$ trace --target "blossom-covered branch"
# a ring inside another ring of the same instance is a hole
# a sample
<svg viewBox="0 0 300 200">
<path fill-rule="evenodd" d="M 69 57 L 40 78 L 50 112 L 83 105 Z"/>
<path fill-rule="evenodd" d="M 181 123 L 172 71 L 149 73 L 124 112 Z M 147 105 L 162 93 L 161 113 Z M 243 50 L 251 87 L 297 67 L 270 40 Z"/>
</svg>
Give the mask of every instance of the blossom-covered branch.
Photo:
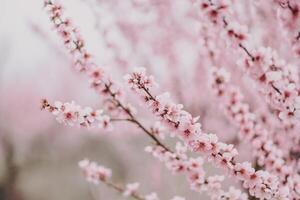
<svg viewBox="0 0 300 200">
<path fill-rule="evenodd" d="M 81 36 L 78 30 L 72 23 L 69 19 L 64 17 L 63 12 L 63 7 L 57 2 L 50 0 L 45 0 L 45 7 L 49 14 L 52 22 L 56 31 L 63 41 L 66 48 L 70 53 L 72 57 L 75 69 L 84 74 L 88 76 L 91 87 L 99 94 L 104 98 L 103 102 L 104 102 L 108 109 L 117 113 L 122 112 L 126 114 L 133 111 L 131 105 L 124 105 L 122 92 L 120 88 L 110 77 L 105 71 L 105 70 L 94 63 L 92 56 L 85 47 L 85 42 Z"/>
<path fill-rule="evenodd" d="M 42 109 L 44 109 L 56 116 L 56 120 L 60 123 L 62 123 L 71 126 L 75 125 L 79 127 L 95 128 L 95 127 L 99 128 L 103 128 L 106 129 L 111 127 L 110 118 L 108 115 L 104 115 L 102 110 L 93 110 L 92 108 L 88 107 L 83 108 L 79 105 L 75 104 L 74 100 L 70 103 L 68 102 L 64 103 L 57 101 L 52 105 L 45 99 L 43 100 L 42 101 Z"/>
<path fill-rule="evenodd" d="M 299 120 L 294 117 L 299 117 L 300 109 L 299 87 L 298 84 L 297 68 L 293 65 L 287 63 L 282 59 L 278 55 L 273 49 L 264 47 L 252 48 L 250 39 L 251 37 L 248 32 L 248 28 L 244 25 L 239 24 L 231 15 L 231 7 L 233 3 L 230 1 L 221 1 L 201 0 L 200 7 L 200 14 L 202 19 L 206 19 L 212 23 L 219 30 L 221 30 L 222 35 L 229 45 L 236 47 L 244 52 L 243 56 L 239 62 L 241 67 L 248 72 L 251 77 L 256 81 L 262 93 L 271 105 L 280 112 L 279 117 L 285 120 Z"/>
<path fill-rule="evenodd" d="M 236 200 L 247 200 L 248 198 L 247 194 L 243 193 L 238 189 L 231 186 L 227 192 L 222 189 L 222 183 L 224 179 L 224 176 L 217 175 L 207 176 L 205 171 L 203 167 L 204 161 L 201 157 L 194 158 L 190 157 L 186 154 L 187 150 L 188 150 L 186 145 L 182 145 L 179 141 L 176 145 L 176 152 L 174 153 L 168 152 L 158 146 L 147 146 L 144 151 L 151 153 L 154 157 L 158 159 L 165 164 L 165 166 L 175 174 L 185 174 L 190 185 L 191 189 L 197 192 L 207 192 L 208 196 L 213 200 L 221 200 L 225 199 Z"/>
<path fill-rule="evenodd" d="M 159 160 L 165 162 L 166 167 L 174 173 L 186 173 L 187 176 L 192 189 L 200 192 L 205 191 L 214 199 L 221 199 L 221 197 L 234 196 L 236 200 L 240 199 L 246 200 L 248 196 L 233 187 L 232 186 L 228 192 L 221 190 L 221 183 L 225 177 L 219 176 L 214 176 L 205 178 L 205 172 L 202 165 L 203 163 L 202 158 L 199 157 L 198 159 L 190 158 L 186 155 L 186 148 L 179 143 L 176 146 L 176 154 L 166 149 L 159 145 L 155 146 L 149 146 L 145 149 Z M 43 100 L 42 104 L 42 108 L 48 111 L 54 115 L 59 123 L 63 123 L 70 126 L 76 125 L 80 127 L 106 128 L 111 127 L 114 120 L 109 118 L 109 116 L 102 114 L 102 110 L 93 111 L 90 107 L 82 108 L 74 103 L 75 102 L 67 103 L 55 102 L 53 106 L 49 104 L 47 100 Z M 151 129 L 153 134 L 162 137 L 163 133 L 158 123 Z M 98 166 L 98 170 L 102 172 L 100 176 L 110 175 L 109 170 L 104 170 L 106 169 Z M 89 176 L 92 181 L 96 182 Z"/>
<path fill-rule="evenodd" d="M 255 114 L 251 110 L 249 105 L 243 101 L 243 96 L 238 89 L 229 83 L 229 73 L 223 68 L 219 69 L 215 68 L 212 71 L 212 78 L 211 85 L 214 92 L 219 99 L 225 113 L 239 128 L 241 137 L 249 141 L 254 149 L 254 155 L 257 159 L 260 166 L 279 177 L 283 186 L 287 186 L 293 190 L 293 185 L 298 185 L 300 178 L 293 168 L 295 161 L 291 162 L 290 155 L 283 155 L 283 153 L 278 146 L 273 142 L 272 137 L 275 133 L 271 133 L 260 124 Z"/>
<path fill-rule="evenodd" d="M 276 11 L 276 16 L 279 22 L 279 24 L 284 35 L 287 39 L 292 47 L 294 54 L 299 57 L 300 55 L 300 2 L 296 0 L 269 0 L 271 1 L 266 3 L 271 4 L 271 8 L 273 7 Z"/>
<path fill-rule="evenodd" d="M 45 0 L 45 7 L 49 12 L 51 21 L 52 21 L 56 30 L 63 40 L 66 48 L 68 49 L 72 56 L 74 60 L 75 68 L 88 76 L 92 88 L 98 93 L 105 98 L 104 101 L 107 108 L 110 113 L 119 116 L 124 116 L 125 114 L 127 120 L 136 125 L 144 131 L 150 138 L 154 140 L 156 144 L 163 147 L 164 149 L 169 150 L 166 146 L 159 141 L 153 133 L 149 130 L 140 122 L 134 117 L 135 109 L 129 104 L 125 102 L 124 97 L 124 93 L 118 85 L 105 72 L 102 68 L 98 66 L 92 61 L 91 56 L 86 50 L 84 45 L 84 41 L 81 37 L 77 28 L 73 26 L 69 19 L 67 19 L 63 16 L 63 12 L 62 7 L 59 3 L 55 3 L 50 0 Z"/>
<path fill-rule="evenodd" d="M 261 170 L 257 171 L 247 162 L 240 163 L 235 161 L 235 159 L 238 153 L 234 146 L 220 142 L 218 138 L 215 134 L 209 134 L 204 132 L 201 128 L 201 124 L 196 121 L 200 118 L 195 118 L 189 113 L 183 109 L 183 105 L 173 103 L 168 93 L 155 96 L 150 92 L 151 88 L 148 83 L 149 78 L 146 74 L 144 69 L 139 68 L 132 73 L 125 76 L 125 78 L 130 88 L 142 96 L 151 111 L 177 136 L 185 142 L 192 151 L 204 153 L 207 155 L 208 160 L 215 164 L 215 165 L 224 169 L 232 175 L 243 182 L 243 186 L 248 189 L 251 195 L 261 199 L 289 199 L 289 191 L 287 187 L 280 187 L 279 180 L 268 172 Z"/>
<path fill-rule="evenodd" d="M 251 35 L 249 34 L 248 29 L 245 25 L 241 25 L 232 14 L 233 3 L 230 1 L 211 1 L 201 0 L 199 13 L 202 20 L 206 20 L 214 25 L 214 29 L 219 31 L 224 39 L 229 45 L 229 47 L 238 47 L 236 48 L 228 48 L 233 53 L 235 53 L 235 49 L 241 49 L 244 54 L 241 54 L 242 58 L 237 63 L 256 81 L 258 90 L 265 96 L 268 103 L 276 110 L 272 112 L 278 117 L 279 116 L 282 127 L 292 140 L 293 152 L 299 152 L 300 138 L 297 130 L 299 129 L 299 120 L 297 116 L 299 113 L 299 85 L 298 70 L 295 65 L 289 64 L 278 56 L 277 52 L 270 48 L 260 47 L 256 48 L 252 47 Z"/>
<path fill-rule="evenodd" d="M 156 193 L 151 193 L 147 195 L 142 195 L 138 193 L 139 186 L 140 184 L 136 182 L 134 183 L 130 183 L 125 186 L 120 186 L 111 181 L 112 172 L 111 169 L 105 167 L 101 165 L 98 165 L 96 162 L 92 162 L 86 159 L 79 162 L 79 166 L 83 173 L 87 181 L 97 185 L 102 182 L 103 183 L 110 188 L 114 189 L 116 191 L 121 194 L 125 197 L 130 197 L 137 200 L 159 200 L 159 198 Z M 175 196 L 170 200 L 185 200 L 185 198 L 177 196 Z"/>
</svg>

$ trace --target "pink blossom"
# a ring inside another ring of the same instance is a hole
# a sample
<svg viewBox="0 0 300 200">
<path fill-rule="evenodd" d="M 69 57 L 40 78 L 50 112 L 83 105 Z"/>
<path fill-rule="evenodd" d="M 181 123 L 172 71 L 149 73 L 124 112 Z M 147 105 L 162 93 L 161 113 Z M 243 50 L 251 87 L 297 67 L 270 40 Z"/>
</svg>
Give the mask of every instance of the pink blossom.
<svg viewBox="0 0 300 200">
<path fill-rule="evenodd" d="M 107 129 L 111 128 L 110 117 L 106 115 L 102 114 L 104 112 L 101 110 L 93 110 L 92 108 L 88 107 L 82 108 L 73 101 L 71 103 L 65 102 L 67 103 L 62 103 L 58 101 L 55 102 L 53 106 L 49 104 L 47 100 L 43 100 L 42 103 L 42 108 L 48 111 L 54 115 L 59 123 L 62 123 L 71 126 L 75 125 L 79 127 L 95 128 L 96 127 Z"/>
<path fill-rule="evenodd" d="M 136 183 L 131 183 L 126 185 L 126 188 L 124 192 L 123 193 L 124 196 L 127 197 L 132 195 L 136 193 L 140 185 L 138 182 L 134 182 Z"/>
<path fill-rule="evenodd" d="M 144 68 L 135 68 L 134 71 L 131 76 L 128 75 L 124 76 L 125 81 L 126 80 L 133 90 L 138 91 L 138 89 L 143 88 L 147 89 L 151 88 L 157 84 L 154 81 L 154 80 L 153 76 L 146 76 L 146 69 Z"/>
<path fill-rule="evenodd" d="M 86 177 L 87 181 L 95 184 L 99 184 L 101 181 L 105 181 L 110 178 L 112 174 L 111 170 L 94 162 L 89 161 L 89 160 L 86 159 L 79 162 L 79 166 L 83 172 L 85 177 Z"/>
<path fill-rule="evenodd" d="M 252 168 L 251 163 L 247 162 L 243 162 L 245 163 L 239 163 L 235 165 L 234 170 L 235 175 L 242 180 L 245 179 L 249 179 L 255 172 L 256 171 Z"/>
</svg>

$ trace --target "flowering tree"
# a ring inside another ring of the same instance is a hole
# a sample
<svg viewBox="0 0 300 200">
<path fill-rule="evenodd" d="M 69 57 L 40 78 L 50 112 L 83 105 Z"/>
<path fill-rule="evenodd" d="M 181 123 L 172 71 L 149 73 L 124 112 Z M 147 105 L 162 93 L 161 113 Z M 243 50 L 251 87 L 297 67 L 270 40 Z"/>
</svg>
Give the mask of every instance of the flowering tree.
<svg viewBox="0 0 300 200">
<path fill-rule="evenodd" d="M 63 5 L 55 1 L 45 0 L 44 6 L 57 33 L 71 58 L 74 69 L 87 77 L 90 86 L 101 98 L 101 109 L 81 106 L 74 102 L 51 102 L 46 99 L 42 99 L 41 108 L 54 115 L 58 122 L 70 126 L 75 126 L 85 129 L 96 129 L 109 131 L 111 135 L 122 130 L 120 124 L 134 127 L 152 142 L 144 149 L 175 175 L 181 174 L 186 177 L 187 183 L 192 191 L 206 194 L 212 199 L 228 199 L 233 200 L 260 199 L 295 200 L 300 199 L 300 136 L 299 132 L 300 104 L 299 74 L 298 70 L 299 58 L 299 2 L 290 0 L 282 1 L 273 0 L 261 1 L 208 0 L 154 1 L 101 1 L 85 0 L 95 17 L 97 32 L 101 37 L 107 50 L 112 52 L 110 59 L 98 65 L 97 57 L 91 54 L 83 37 L 73 21 L 65 17 Z M 79 165 L 87 181 L 93 184 L 103 183 L 125 197 L 140 200 L 159 200 L 158 194 L 154 193 L 144 195 L 138 191 L 139 183 L 133 183 L 122 186 L 112 181 L 110 169 L 85 159 Z M 239 182 L 228 187 L 223 183 L 225 178 L 230 178 Z M 215 175 L 205 168 L 207 164 L 221 171 Z M 180 200 L 185 198 L 171 194 L 173 200 Z M 138 64 L 143 64 L 146 68 L 130 68 Z M 130 12 L 120 13 L 121 7 L 125 7 Z M 250 149 L 244 156 L 240 156 L 246 147 Z M 105 19 L 110 19 L 114 23 L 108 23 Z M 145 179 L 152 179 L 145 174 Z M 202 118 L 193 116 L 200 114 Z"/>
</svg>

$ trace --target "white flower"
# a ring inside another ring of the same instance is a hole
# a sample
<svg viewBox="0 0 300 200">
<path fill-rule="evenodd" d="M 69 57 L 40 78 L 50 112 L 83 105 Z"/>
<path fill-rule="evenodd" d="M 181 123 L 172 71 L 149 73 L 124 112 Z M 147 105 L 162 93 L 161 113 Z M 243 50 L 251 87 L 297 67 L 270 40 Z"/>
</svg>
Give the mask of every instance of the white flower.
<svg viewBox="0 0 300 200">
<path fill-rule="evenodd" d="M 78 164 L 81 170 L 82 170 L 87 181 L 95 184 L 99 184 L 100 181 L 104 181 L 109 178 L 110 178 L 112 174 L 111 169 L 105 167 L 97 164 L 96 162 L 92 162 L 87 159 L 81 160 Z"/>
</svg>

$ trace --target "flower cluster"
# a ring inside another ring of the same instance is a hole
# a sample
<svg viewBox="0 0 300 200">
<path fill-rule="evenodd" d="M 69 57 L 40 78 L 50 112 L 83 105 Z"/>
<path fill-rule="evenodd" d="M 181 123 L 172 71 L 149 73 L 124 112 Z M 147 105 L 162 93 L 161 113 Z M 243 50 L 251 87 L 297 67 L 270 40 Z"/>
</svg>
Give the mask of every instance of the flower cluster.
<svg viewBox="0 0 300 200">
<path fill-rule="evenodd" d="M 44 109 L 56 116 L 56 120 L 60 123 L 67 124 L 65 125 L 73 126 L 75 125 L 79 127 L 95 128 L 96 127 L 98 128 L 109 129 L 113 126 L 111 126 L 110 118 L 108 115 L 104 115 L 102 110 L 93 110 L 92 108 L 88 107 L 82 108 L 80 105 L 76 104 L 73 100 L 70 104 L 69 102 L 64 103 L 57 101 L 52 105 L 45 99 L 44 99 L 41 106 L 43 110 Z"/>
<path fill-rule="evenodd" d="M 79 166 L 83 173 L 86 178 L 87 181 L 92 183 L 95 184 L 99 184 L 99 183 L 111 178 L 112 173 L 111 169 L 105 167 L 97 164 L 96 162 L 92 162 L 86 159 L 79 162 Z"/>
<path fill-rule="evenodd" d="M 245 52 L 244 57 L 241 59 L 240 64 L 250 75 L 255 80 L 256 80 L 261 88 L 261 91 L 275 109 L 280 110 L 280 118 L 292 118 L 295 116 L 299 118 L 299 106 L 298 102 L 299 94 L 299 87 L 297 84 L 298 80 L 296 67 L 292 65 L 287 64 L 284 60 L 280 59 L 275 51 L 271 49 L 263 47 L 259 48 L 252 48 L 247 44 L 251 43 L 249 34 L 246 27 L 235 21 L 229 11 L 232 5 L 232 2 L 227 4 L 227 11 L 220 13 L 221 17 L 223 23 L 216 24 L 214 20 L 209 17 L 206 18 L 218 27 L 222 31 L 227 33 L 223 34 L 228 43 L 234 46 L 240 47 L 241 50 Z M 209 4 L 204 0 L 206 7 L 201 7 L 201 13 L 207 13 L 207 9 L 214 9 L 217 7 L 223 7 L 223 2 L 213 1 Z"/>
<path fill-rule="evenodd" d="M 274 6 L 273 6 L 276 10 L 277 11 L 276 15 L 279 22 L 285 35 L 287 36 L 288 40 L 292 46 L 295 53 L 298 57 L 300 54 L 299 30 L 300 20 L 300 4 L 298 1 L 292 0 L 274 0 Z"/>
<path fill-rule="evenodd" d="M 74 62 L 76 63 L 75 67 L 80 71 L 84 71 L 86 70 L 93 65 L 90 60 L 91 55 L 87 52 L 84 46 L 85 45 L 83 40 L 78 30 L 74 26 L 73 28 L 72 22 L 68 19 L 64 19 L 62 15 L 63 15 L 63 8 L 59 3 L 49 0 L 45 0 L 44 5 L 47 10 L 48 11 L 50 16 L 49 16 L 54 25 L 55 29 L 56 29 L 58 34 L 62 39 L 66 47 L 74 57 Z"/>
<path fill-rule="evenodd" d="M 224 0 L 220 0 L 216 1 L 219 3 L 215 3 L 210 0 L 202 0 L 204 1 L 199 1 L 199 4 L 201 5 L 197 5 L 202 11 L 203 9 L 203 16 L 205 16 L 209 18 L 212 22 L 216 24 L 223 23 L 223 13 L 228 12 L 228 8 L 230 1 Z M 196 3 L 198 4 L 197 0 Z"/>
<path fill-rule="evenodd" d="M 176 133 L 176 135 L 184 141 L 192 151 L 205 153 L 210 161 L 217 166 L 227 170 L 230 174 L 235 175 L 240 171 L 239 167 L 243 166 L 242 171 L 252 171 L 248 176 L 238 176 L 237 178 L 243 182 L 243 186 L 248 189 L 251 195 L 261 199 L 288 199 L 289 193 L 285 192 L 285 188 L 280 188 L 279 181 L 277 178 L 266 171 L 261 170 L 257 171 L 252 167 L 245 169 L 243 163 L 239 164 L 234 160 L 238 153 L 236 149 L 232 146 L 219 141 L 218 137 L 214 134 L 207 134 L 201 130 L 201 124 L 197 122 L 198 118 L 193 118 L 191 114 L 184 110 L 182 105 L 173 103 L 170 99 L 169 95 L 163 94 L 155 97 L 150 93 L 149 88 L 144 88 L 140 84 L 136 87 L 145 92 L 144 93 L 148 100 L 146 102 L 151 110 L 165 125 L 169 127 L 171 131 Z"/>
<path fill-rule="evenodd" d="M 289 65 L 282 60 L 278 58 L 277 54 L 269 48 L 261 48 L 256 51 L 251 52 L 252 57 L 248 57 L 243 60 L 244 67 L 249 70 L 251 75 L 258 83 L 261 91 L 275 109 L 277 109 L 282 112 L 280 112 L 279 117 L 283 120 L 293 120 L 294 115 L 298 119 L 300 115 L 298 102 L 299 96 L 299 90 L 297 85 L 298 81 L 297 71 L 293 65 Z"/>
<path fill-rule="evenodd" d="M 137 200 L 159 200 L 159 198 L 156 193 L 151 193 L 147 195 L 144 196 L 138 193 L 138 190 L 140 185 L 138 182 L 126 184 L 126 186 L 124 187 L 118 185 L 110 181 L 112 174 L 112 170 L 101 165 L 99 165 L 95 162 L 90 161 L 86 159 L 79 162 L 79 166 L 83 173 L 87 181 L 97 185 L 101 182 L 105 184 L 109 187 L 115 190 L 121 194 L 125 197 L 130 197 Z M 185 200 L 185 198 L 179 196 L 175 196 L 170 200 Z"/>
<path fill-rule="evenodd" d="M 293 173 L 293 165 L 287 162 L 289 159 L 289 155 L 284 155 L 280 149 L 273 141 L 272 135 L 275 133 L 271 133 L 261 125 L 256 116 L 250 109 L 250 106 L 243 101 L 243 96 L 239 90 L 234 86 L 229 84 L 228 73 L 224 68 L 219 69 L 215 68 L 212 71 L 212 79 L 211 84 L 212 88 L 216 95 L 220 99 L 220 103 L 224 109 L 227 116 L 238 126 L 240 130 L 240 134 L 241 138 L 247 139 L 251 144 L 254 150 L 254 155 L 257 160 L 259 165 L 269 171 L 278 176 L 282 183 L 282 187 L 286 187 L 293 188 L 293 182 L 298 182 L 295 180 L 300 179 L 299 175 Z"/>
<path fill-rule="evenodd" d="M 81 72 L 88 76 L 91 87 L 99 94 L 105 98 L 103 101 L 108 110 L 113 111 L 116 113 L 122 113 L 127 114 L 132 111 L 132 106 L 125 103 L 124 102 L 122 90 L 120 88 L 110 77 L 105 71 L 105 70 L 94 63 L 92 56 L 85 47 L 85 42 L 81 36 L 77 28 L 72 24 L 70 20 L 64 17 L 63 13 L 63 9 L 61 5 L 57 2 L 50 0 L 45 0 L 45 9 L 49 12 L 49 16 L 58 34 L 62 39 L 66 48 L 70 53 L 72 57 L 75 68 L 76 69 Z"/>
<path fill-rule="evenodd" d="M 124 79 L 127 81 L 131 88 L 133 90 L 137 92 L 142 88 L 144 88 L 146 89 L 154 87 L 156 85 L 157 85 L 154 81 L 154 77 L 152 76 L 146 76 L 146 72 L 145 68 L 135 68 L 134 72 L 130 75 L 125 75 Z"/>
<path fill-rule="evenodd" d="M 244 53 L 242 57 L 238 62 L 241 67 L 249 73 L 250 77 L 256 80 L 258 91 L 266 97 L 267 101 L 272 107 L 274 109 L 273 113 L 280 118 L 280 123 L 283 127 L 285 133 L 286 131 L 292 140 L 293 151 L 299 151 L 298 147 L 300 143 L 299 140 L 299 135 L 297 131 L 299 128 L 299 88 L 298 83 L 299 79 L 297 75 L 298 71 L 295 65 L 289 64 L 278 56 L 278 54 L 272 49 L 263 47 L 255 48 L 249 47 L 251 43 L 249 33 L 245 33 L 245 40 L 239 41 L 234 40 L 227 34 L 223 34 L 224 38 L 227 42 L 239 47 Z M 228 28 L 234 24 L 234 26 L 241 26 L 233 16 L 231 12 L 227 11 L 222 13 L 223 23 L 215 24 L 214 21 L 206 17 L 214 25 L 216 25 L 212 31 L 217 30 L 221 32 L 228 31 Z M 295 5 L 290 1 L 282 3 L 289 7 L 294 7 Z M 215 2 L 208 5 L 212 6 L 223 5 L 216 1 L 212 1 Z M 234 6 L 229 3 L 227 9 L 229 9 Z"/>
<path fill-rule="evenodd" d="M 240 41 L 239 43 L 229 38 L 227 34 L 223 34 L 224 38 L 228 43 L 232 43 L 236 46 L 238 45 L 247 55 L 238 63 L 250 74 L 253 79 L 257 81 L 258 86 L 257 89 L 265 95 L 268 101 L 276 110 L 271 112 L 282 118 L 280 123 L 284 125 L 285 132 L 294 136 L 294 146 L 299 146 L 297 130 L 298 124 L 298 119 L 293 118 L 299 114 L 298 93 L 298 81 L 299 81 L 297 69 L 296 65 L 292 65 L 279 58 L 278 54 L 273 49 L 261 47 L 259 48 L 251 48 L 250 44 L 255 42 L 250 41 L 250 37 L 245 28 L 244 27 L 246 37 L 245 42 Z M 218 26 L 210 27 L 210 32 L 214 33 L 216 30 L 220 32 L 225 31 L 225 32 L 233 25 L 240 29 L 244 29 L 242 25 L 238 23 L 232 12 L 222 12 L 223 23 Z M 279 1 L 275 0 L 276 4 L 280 6 L 279 12 L 284 11 L 290 13 L 299 9 L 297 7 L 298 2 L 294 1 Z M 270 2 L 264 1 L 260 1 L 253 4 L 255 8 L 260 9 L 264 7 L 270 6 Z M 212 3 L 208 4 L 212 8 L 222 4 L 217 1 L 210 1 Z M 234 4 L 228 4 L 228 10 L 234 6 Z M 213 54 L 216 54 L 217 50 L 216 48 L 212 48 Z M 208 17 L 205 18 L 210 22 L 215 22 Z M 272 27 L 268 27 L 270 32 L 273 31 Z M 294 20 L 300 19 L 295 16 Z M 297 40 L 299 39 L 298 32 L 297 34 Z M 206 13 L 201 8 L 202 13 Z M 216 61 L 213 61 L 213 65 L 215 65 Z M 273 14 L 272 12 L 270 13 L 263 13 L 266 14 Z M 279 29 L 284 31 L 288 29 Z M 205 20 L 203 17 L 201 20 Z M 211 24 L 215 25 L 217 24 L 213 23 Z"/>
<path fill-rule="evenodd" d="M 239 190 L 233 187 L 231 187 L 229 191 L 224 191 L 222 188 L 223 176 L 212 176 L 206 177 L 206 173 L 203 167 L 204 161 L 202 157 L 193 158 L 187 156 L 187 145 L 182 145 L 179 141 L 176 145 L 176 151 L 175 153 L 167 151 L 162 148 L 158 146 L 148 146 L 144 149 L 165 164 L 165 166 L 175 174 L 185 174 L 188 181 L 192 190 L 199 192 L 206 192 L 210 196 L 212 200 L 219 200 L 229 198 L 232 200 L 247 200 L 248 198 L 247 194 L 243 193 Z"/>
</svg>

